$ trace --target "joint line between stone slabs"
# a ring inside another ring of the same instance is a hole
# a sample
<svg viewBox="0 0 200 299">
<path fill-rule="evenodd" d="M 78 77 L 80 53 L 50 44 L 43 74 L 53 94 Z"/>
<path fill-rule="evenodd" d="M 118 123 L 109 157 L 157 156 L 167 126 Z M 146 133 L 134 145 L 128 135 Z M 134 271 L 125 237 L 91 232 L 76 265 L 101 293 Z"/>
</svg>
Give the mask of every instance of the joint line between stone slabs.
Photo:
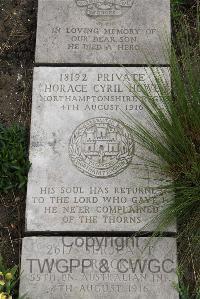
<svg viewBox="0 0 200 299">
<path fill-rule="evenodd" d="M 162 67 L 170 67 L 170 64 L 90 64 L 92 63 L 88 64 L 82 63 L 84 64 L 76 63 L 39 63 L 35 62 L 34 65 L 36 67 L 96 67 L 94 68 L 103 67 L 107 68 L 110 67 L 136 67 L 134 68 L 141 67 Z"/>
<path fill-rule="evenodd" d="M 85 231 L 69 232 L 58 231 L 50 232 L 52 231 L 46 232 L 41 232 L 37 231 L 35 232 L 26 232 L 24 233 L 24 237 L 45 236 L 68 236 L 73 237 L 77 236 L 99 237 L 103 237 L 101 236 L 108 237 L 139 237 L 153 237 L 155 231 L 149 232 L 143 232 L 145 231 L 137 232 L 136 231 L 130 232 L 125 231 L 119 232 L 115 231 L 105 232 L 98 231 L 92 232 Z M 154 236 L 155 238 L 166 237 L 170 237 L 175 238 L 177 237 L 177 233 L 173 232 L 164 232 L 158 236 Z"/>
</svg>

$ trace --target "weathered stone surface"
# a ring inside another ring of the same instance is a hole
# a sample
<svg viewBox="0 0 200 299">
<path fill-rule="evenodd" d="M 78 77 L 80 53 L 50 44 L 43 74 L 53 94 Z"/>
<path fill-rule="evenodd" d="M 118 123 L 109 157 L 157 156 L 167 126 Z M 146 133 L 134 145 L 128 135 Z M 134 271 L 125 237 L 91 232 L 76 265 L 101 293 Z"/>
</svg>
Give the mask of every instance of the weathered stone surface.
<svg viewBox="0 0 200 299">
<path fill-rule="evenodd" d="M 84 0 L 86 1 L 78 0 L 73 1 L 69 0 L 62 1 L 60 0 L 39 0 L 38 17 L 38 23 L 36 49 L 36 63 L 83 63 L 106 64 L 147 64 L 146 54 L 149 60 L 152 55 L 152 62 L 160 64 L 167 63 L 163 48 L 164 41 L 170 33 L 170 0 L 118 0 L 105 3 L 100 0 Z"/>
<path fill-rule="evenodd" d="M 23 239 L 23 245 L 21 266 L 22 276 L 21 274 L 20 295 L 27 293 L 27 299 L 66 299 L 121 299 L 125 298 L 130 299 L 179 299 L 178 294 L 173 286 L 177 281 L 176 272 L 176 242 L 174 238 L 162 238 L 158 240 L 153 239 L 149 242 L 148 238 L 104 237 L 29 237 Z"/>
<path fill-rule="evenodd" d="M 143 151 L 120 120 L 127 121 L 122 112 L 130 113 L 143 124 L 148 122 L 144 109 L 140 103 L 127 87 L 127 76 L 136 78 L 143 84 L 149 84 L 149 88 L 154 91 L 156 86 L 151 81 L 149 69 L 141 68 L 128 68 L 126 72 L 124 68 L 117 67 L 97 68 L 93 67 L 81 68 L 55 68 L 41 67 L 35 69 L 34 75 L 32 117 L 30 151 L 30 158 L 32 165 L 29 176 L 27 196 L 27 211 L 26 215 L 27 231 L 135 231 L 140 230 L 149 231 L 153 229 L 154 225 L 147 225 L 161 210 L 166 203 L 165 199 L 158 197 L 154 188 L 158 182 L 150 170 L 140 165 L 144 164 L 140 156 L 149 158 L 149 154 Z M 175 227 L 169 227 L 167 231 L 174 231 Z M 167 69 L 163 68 L 163 72 L 167 74 Z"/>
</svg>

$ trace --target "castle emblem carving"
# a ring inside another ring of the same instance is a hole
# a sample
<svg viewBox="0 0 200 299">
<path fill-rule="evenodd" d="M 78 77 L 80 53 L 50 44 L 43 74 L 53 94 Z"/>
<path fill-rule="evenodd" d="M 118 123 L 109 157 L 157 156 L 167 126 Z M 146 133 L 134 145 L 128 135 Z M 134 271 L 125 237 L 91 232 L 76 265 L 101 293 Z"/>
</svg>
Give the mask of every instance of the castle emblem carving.
<svg viewBox="0 0 200 299">
<path fill-rule="evenodd" d="M 69 154 L 72 162 L 80 171 L 89 176 L 99 178 L 105 178 L 115 176 L 125 170 L 132 160 L 134 149 L 134 143 L 131 135 L 125 126 L 121 123 L 113 119 L 104 117 L 99 117 L 97 118 L 90 119 L 79 125 L 72 134 L 69 144 Z"/>
<path fill-rule="evenodd" d="M 132 7 L 134 0 L 75 0 L 78 6 L 82 7 L 86 7 L 86 14 L 89 16 L 121 16 L 128 8 Z"/>
</svg>

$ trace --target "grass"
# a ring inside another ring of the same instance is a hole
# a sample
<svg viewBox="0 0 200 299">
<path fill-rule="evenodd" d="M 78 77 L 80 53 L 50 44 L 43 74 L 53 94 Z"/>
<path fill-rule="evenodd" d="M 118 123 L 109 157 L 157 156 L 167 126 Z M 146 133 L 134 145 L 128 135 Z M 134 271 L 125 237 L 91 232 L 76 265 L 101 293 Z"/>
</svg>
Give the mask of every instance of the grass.
<svg viewBox="0 0 200 299">
<path fill-rule="evenodd" d="M 175 287 L 179 293 L 180 297 L 180 299 L 191 299 L 191 294 L 190 293 L 189 286 L 186 286 L 184 282 L 183 275 L 183 273 L 178 273 L 179 280 L 179 284 L 175 285 Z M 195 290 L 195 294 L 192 297 L 192 298 L 196 299 L 200 299 L 200 286 Z"/>
<path fill-rule="evenodd" d="M 158 187 L 162 194 L 167 196 L 172 194 L 173 198 L 160 214 L 157 220 L 158 222 L 157 232 L 163 232 L 167 226 L 173 223 L 177 219 L 178 227 L 178 233 L 179 251 L 181 252 L 182 262 L 190 262 L 193 272 L 193 288 L 197 291 L 192 296 L 189 290 L 187 298 L 187 291 L 180 286 L 179 290 L 183 299 L 190 298 L 199 298 L 200 272 L 197 262 L 200 246 L 200 68 L 199 17 L 197 15 L 195 33 L 191 32 L 187 22 L 182 19 L 179 25 L 179 29 L 173 37 L 173 45 L 171 48 L 169 42 L 166 45 L 166 55 L 170 58 L 171 74 L 171 86 L 160 68 L 151 68 L 151 74 L 158 87 L 156 97 L 143 85 L 134 80 L 133 84 L 138 86 L 141 92 L 132 91 L 145 108 L 152 124 L 153 131 L 137 122 L 132 115 L 127 115 L 132 125 L 130 129 L 139 144 L 149 152 L 152 159 L 143 162 L 152 168 L 152 172 L 156 172 L 163 176 L 163 174 L 171 179 L 165 184 Z"/>
<path fill-rule="evenodd" d="M 11 268 L 9 268 L 4 264 L 3 259 L 0 255 L 0 299 L 12 299 L 16 298 L 21 299 L 25 299 L 26 297 L 26 295 L 19 297 L 18 298 L 16 287 L 18 285 L 19 281 L 19 270 L 18 266 L 15 266 Z"/>
<path fill-rule="evenodd" d="M 15 294 L 15 288 L 19 278 L 18 277 L 18 267 L 16 266 L 10 269 L 8 268 L 4 265 L 2 257 L 0 255 L 0 298 L 3 299 L 12 299 Z"/>
<path fill-rule="evenodd" d="M 24 128 L 18 125 L 13 125 L 9 127 L 6 127 L 0 124 L 0 193 L 3 193 L 14 190 L 25 190 L 27 181 L 27 176 L 30 165 L 27 156 L 26 131 Z"/>
<path fill-rule="evenodd" d="M 179 16 L 180 18 L 182 14 L 181 9 L 181 7 L 187 2 L 184 0 L 172 0 L 171 4 L 172 8 L 173 18 L 175 21 L 178 20 Z"/>
</svg>

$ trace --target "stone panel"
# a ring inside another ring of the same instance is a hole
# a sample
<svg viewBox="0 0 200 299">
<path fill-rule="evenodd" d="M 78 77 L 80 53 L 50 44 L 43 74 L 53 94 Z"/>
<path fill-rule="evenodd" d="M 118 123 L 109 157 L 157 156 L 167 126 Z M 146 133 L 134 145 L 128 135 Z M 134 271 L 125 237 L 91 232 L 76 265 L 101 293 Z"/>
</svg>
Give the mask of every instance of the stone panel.
<svg viewBox="0 0 200 299">
<path fill-rule="evenodd" d="M 121 299 L 125 298 L 130 299 L 179 299 L 178 294 L 173 286 L 177 281 L 176 272 L 176 242 L 174 238 L 161 238 L 157 240 L 154 238 L 150 240 L 146 238 L 108 237 L 29 237 L 23 239 L 23 248 L 22 252 L 20 294 L 27 294 L 27 299 L 66 299 Z"/>
<path fill-rule="evenodd" d="M 156 87 L 152 80 L 149 69 L 141 68 L 104 68 L 86 67 L 60 68 L 40 67 L 35 69 L 34 75 L 32 117 L 30 149 L 30 159 L 32 166 L 29 175 L 27 198 L 27 210 L 26 215 L 27 231 L 136 231 L 140 230 L 149 231 L 155 228 L 152 224 L 148 225 L 158 214 L 167 203 L 166 198 L 159 197 L 155 187 L 161 184 L 161 178 L 144 165 L 143 158 L 150 158 L 148 153 L 139 146 L 125 124 L 129 122 L 126 115 L 131 114 L 134 118 L 150 127 L 150 123 L 145 113 L 144 108 L 127 86 L 133 78 L 139 80 L 143 84 L 147 84 L 154 94 L 156 94 Z M 168 76 L 168 69 L 163 68 L 163 73 Z M 166 231 L 174 231 L 175 227 L 169 227 Z M 132 83 L 132 88 L 137 88 L 136 84 Z"/>
<path fill-rule="evenodd" d="M 39 0 L 37 37 L 36 48 L 36 62 L 45 64 L 48 63 L 62 63 L 123 64 L 148 64 L 147 58 L 156 64 L 164 64 L 168 63 L 164 54 L 163 46 L 170 33 L 170 0 L 120 0 L 110 1 L 92 0 Z"/>
</svg>

